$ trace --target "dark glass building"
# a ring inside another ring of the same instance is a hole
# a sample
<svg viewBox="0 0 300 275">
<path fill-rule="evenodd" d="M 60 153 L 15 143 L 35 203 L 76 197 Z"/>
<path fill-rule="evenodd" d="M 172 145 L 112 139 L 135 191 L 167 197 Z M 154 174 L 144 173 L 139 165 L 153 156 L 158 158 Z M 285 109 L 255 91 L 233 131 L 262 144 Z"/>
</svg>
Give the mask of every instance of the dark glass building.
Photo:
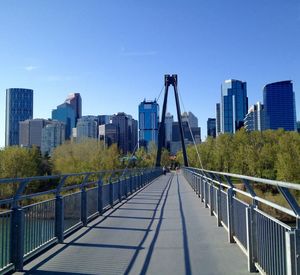
<svg viewBox="0 0 300 275">
<path fill-rule="evenodd" d="M 137 145 L 137 121 L 132 118 L 133 117 L 122 112 L 112 116 L 112 124 L 116 125 L 117 129 L 117 141 L 119 149 L 122 150 L 123 155 L 129 153 L 127 152 L 132 152 L 136 149 Z"/>
<path fill-rule="evenodd" d="M 29 89 L 17 88 L 6 89 L 6 119 L 5 142 L 5 146 L 19 145 L 19 122 L 34 118 L 33 117 L 33 90 Z"/>
<path fill-rule="evenodd" d="M 248 106 L 247 87 L 246 82 L 231 79 L 226 81 L 222 84 L 221 99 L 221 128 L 221 132 L 224 133 L 226 132 L 233 133 L 244 125 L 244 119 L 246 115 L 248 110 Z"/>
<path fill-rule="evenodd" d="M 216 119 L 214 118 L 208 118 L 207 123 L 207 136 L 210 136 L 215 138 L 216 136 Z"/>
<path fill-rule="evenodd" d="M 66 139 L 70 139 L 71 138 L 72 130 L 75 126 L 76 120 L 76 115 L 75 111 L 71 105 L 67 103 L 62 103 L 64 104 L 58 105 L 56 109 L 52 111 L 52 118 L 53 120 L 57 120 L 63 122 L 65 125 L 65 137 Z"/>
<path fill-rule="evenodd" d="M 275 130 L 279 128 L 282 128 L 287 131 L 296 131 L 296 118 L 295 97 L 292 81 L 283 81 L 267 84 L 264 88 L 263 93 L 264 113 L 265 121 L 264 125 L 265 129 L 271 129 Z"/>
<path fill-rule="evenodd" d="M 217 103 L 216 106 L 216 136 L 218 136 L 220 134 L 221 130 L 221 120 L 220 107 L 220 103 Z"/>
<path fill-rule="evenodd" d="M 159 106 L 157 102 L 155 101 L 147 101 L 145 100 L 139 104 L 139 145 L 148 148 L 148 147 L 151 141 L 152 142 L 156 144 L 158 143 L 158 136 L 159 114 Z"/>
<path fill-rule="evenodd" d="M 80 93 L 70 93 L 65 101 L 65 103 L 66 103 L 70 104 L 73 109 L 74 109 L 75 113 L 75 123 L 77 126 L 77 120 L 82 117 L 82 99 L 80 95 Z"/>
</svg>

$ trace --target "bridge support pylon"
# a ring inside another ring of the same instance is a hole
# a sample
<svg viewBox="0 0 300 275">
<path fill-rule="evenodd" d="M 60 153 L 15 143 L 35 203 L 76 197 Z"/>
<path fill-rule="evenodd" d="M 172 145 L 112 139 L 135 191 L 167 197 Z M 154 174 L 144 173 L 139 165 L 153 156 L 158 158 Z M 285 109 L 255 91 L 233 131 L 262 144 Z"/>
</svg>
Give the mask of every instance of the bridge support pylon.
<svg viewBox="0 0 300 275">
<path fill-rule="evenodd" d="M 161 123 L 160 123 L 159 127 L 158 136 L 158 147 L 156 161 L 156 167 L 162 166 L 161 165 L 161 152 L 163 147 L 165 147 L 165 119 L 167 104 L 169 86 L 172 85 L 174 88 L 175 99 L 176 105 L 178 122 L 179 126 L 180 135 L 182 148 L 184 163 L 185 166 L 188 167 L 188 160 L 186 152 L 186 149 L 184 141 L 183 129 L 182 126 L 181 113 L 179 100 L 177 86 L 177 79 L 178 79 L 176 74 L 172 74 L 174 75 L 165 75 L 164 80 L 165 78 L 165 90 L 163 106 Z"/>
</svg>

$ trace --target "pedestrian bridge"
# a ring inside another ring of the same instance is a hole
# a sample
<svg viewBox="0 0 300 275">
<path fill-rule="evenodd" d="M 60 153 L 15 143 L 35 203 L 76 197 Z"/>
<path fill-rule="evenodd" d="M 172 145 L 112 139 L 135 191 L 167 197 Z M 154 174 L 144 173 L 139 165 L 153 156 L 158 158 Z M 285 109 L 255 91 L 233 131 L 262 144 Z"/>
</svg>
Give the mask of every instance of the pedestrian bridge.
<svg viewBox="0 0 300 275">
<path fill-rule="evenodd" d="M 288 189 L 295 187 L 288 184 L 280 187 L 292 206 L 291 210 L 257 197 L 249 182 L 251 178 L 244 176 L 241 180 L 248 190 L 238 190 L 228 174 L 214 174 L 205 170 L 185 169 L 163 175 L 161 169 L 130 172 L 130 176 L 119 175 L 116 181 L 112 176 L 108 179 L 109 184 L 103 184 L 103 174 L 99 176 L 99 181 L 87 180 L 95 175 L 89 173 L 84 176 L 80 191 L 69 194 L 63 194 L 76 186 L 66 184 L 67 176 L 61 177 L 55 191 L 56 198 L 40 203 L 23 206 L 20 202 L 33 196 L 48 194 L 49 191 L 31 195 L 21 194 L 32 179 L 20 181 L 18 192 L 11 200 L 2 201 L 2 204 L 12 204 L 12 210 L 1 212 L 0 263 L 1 273 L 15 271 L 19 274 L 242 274 L 257 271 L 268 274 L 298 274 L 298 229 L 289 226 L 260 210 L 257 203 L 265 203 L 296 217 L 297 205 Z M 253 200 L 246 202 L 236 196 L 239 192 Z M 275 183 L 271 181 L 264 184 Z"/>
</svg>

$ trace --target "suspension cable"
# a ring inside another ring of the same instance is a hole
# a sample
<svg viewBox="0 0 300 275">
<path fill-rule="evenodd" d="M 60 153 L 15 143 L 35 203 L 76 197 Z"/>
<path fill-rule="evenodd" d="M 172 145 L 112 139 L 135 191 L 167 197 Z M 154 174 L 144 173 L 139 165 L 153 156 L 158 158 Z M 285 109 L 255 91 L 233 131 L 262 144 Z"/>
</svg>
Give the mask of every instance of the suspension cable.
<svg viewBox="0 0 300 275">
<path fill-rule="evenodd" d="M 200 162 L 201 169 L 204 169 L 203 166 L 199 151 L 195 141 L 194 136 L 191 129 L 190 124 L 188 119 L 187 118 L 187 122 L 189 129 L 193 142 L 193 143 L 195 147 L 198 158 L 199 164 Z M 185 109 L 185 108 L 181 95 L 179 91 L 179 88 L 177 87 L 178 92 L 181 104 L 183 108 L 183 110 L 186 114 L 187 113 Z"/>
<path fill-rule="evenodd" d="M 156 100 L 158 102 L 164 88 L 164 85 L 163 85 L 158 96 Z"/>
</svg>

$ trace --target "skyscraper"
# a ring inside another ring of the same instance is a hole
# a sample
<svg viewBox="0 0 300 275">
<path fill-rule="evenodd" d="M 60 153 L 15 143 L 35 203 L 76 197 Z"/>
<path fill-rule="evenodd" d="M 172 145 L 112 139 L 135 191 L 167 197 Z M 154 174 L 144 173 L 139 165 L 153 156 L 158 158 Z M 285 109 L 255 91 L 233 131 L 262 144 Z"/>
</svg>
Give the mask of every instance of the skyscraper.
<svg viewBox="0 0 300 275">
<path fill-rule="evenodd" d="M 31 147 L 34 145 L 40 148 L 41 147 L 42 139 L 42 130 L 47 124 L 52 123 L 48 120 L 44 119 L 31 119 L 19 122 L 19 145 L 23 147 Z"/>
<path fill-rule="evenodd" d="M 128 115 L 123 112 L 121 112 L 117 114 L 112 116 L 112 124 L 116 125 L 117 129 L 117 141 L 119 149 L 122 150 L 123 154 L 127 154 L 129 152 L 133 152 L 135 148 L 136 150 L 137 140 L 137 121 L 133 119 L 131 115 Z"/>
<path fill-rule="evenodd" d="M 188 122 L 191 128 L 197 128 L 198 126 L 198 118 L 191 112 L 185 112 L 181 115 L 182 119 L 182 122 Z"/>
<path fill-rule="evenodd" d="M 106 146 L 110 146 L 113 144 L 118 142 L 118 137 L 117 126 L 113 124 L 101 124 L 103 125 L 99 125 L 99 140 L 103 140 L 105 142 Z"/>
<path fill-rule="evenodd" d="M 82 100 L 80 94 L 81 93 L 70 93 L 65 101 L 65 103 L 66 103 L 70 104 L 73 109 L 74 109 L 75 113 L 75 124 L 77 124 L 77 120 L 82 117 Z"/>
<path fill-rule="evenodd" d="M 19 145 L 19 122 L 28 119 L 32 119 L 33 115 L 33 90 L 29 89 L 17 88 L 11 88 L 6 90 L 6 117 L 5 144 L 6 146 Z"/>
<path fill-rule="evenodd" d="M 225 81 L 222 85 L 221 90 L 221 132 L 223 133 L 227 132 L 231 133 L 235 133 L 238 129 L 242 127 L 244 123 L 244 119 L 247 113 L 248 109 L 248 102 L 246 82 L 244 82 L 237 80 L 230 79 Z"/>
<path fill-rule="evenodd" d="M 217 103 L 216 106 L 216 136 L 218 136 L 220 134 L 221 130 L 221 120 L 220 107 L 220 103 Z"/>
<path fill-rule="evenodd" d="M 263 94 L 264 109 L 265 119 L 265 129 L 275 129 L 282 128 L 287 131 L 296 131 L 296 116 L 295 99 L 295 95 L 293 89 L 293 85 L 292 81 L 282 81 L 268 84 L 264 87 Z"/>
<path fill-rule="evenodd" d="M 246 130 L 249 131 L 260 131 L 264 130 L 264 105 L 259 102 L 256 103 L 258 104 L 253 105 L 249 108 L 248 112 L 244 120 L 244 125 Z"/>
<path fill-rule="evenodd" d="M 63 122 L 51 120 L 42 130 L 42 134 L 41 151 L 43 155 L 47 154 L 51 155 L 54 149 L 55 148 L 60 145 L 65 141 L 65 125 Z"/>
<path fill-rule="evenodd" d="M 148 148 L 150 142 L 157 144 L 158 140 L 158 134 L 159 112 L 159 106 L 155 99 L 155 101 L 147 101 L 145 100 L 139 104 L 139 145 Z"/>
<path fill-rule="evenodd" d="M 80 142 L 84 140 L 85 139 L 90 138 L 97 139 L 98 135 L 98 122 L 97 124 L 98 118 L 95 116 L 84 116 L 80 118 L 79 118 L 77 122 L 77 142 Z"/>
<path fill-rule="evenodd" d="M 98 124 L 101 125 L 109 124 L 110 123 L 111 115 L 98 115 Z"/>
<path fill-rule="evenodd" d="M 216 119 L 214 118 L 208 118 L 207 123 L 207 136 L 210 136 L 214 138 L 216 137 Z"/>
<path fill-rule="evenodd" d="M 170 143 L 172 140 L 172 125 L 174 121 L 173 115 L 172 115 L 169 113 L 167 113 L 165 117 L 165 141 L 166 147 L 169 151 L 170 149 Z"/>
<path fill-rule="evenodd" d="M 76 114 L 73 108 L 70 104 L 66 103 L 64 103 L 60 105 L 54 110 L 52 110 L 52 118 L 53 120 L 57 120 L 63 122 L 65 125 L 65 137 L 66 139 L 70 139 L 72 134 L 72 128 L 76 127 L 75 126 L 76 120 Z"/>
</svg>

